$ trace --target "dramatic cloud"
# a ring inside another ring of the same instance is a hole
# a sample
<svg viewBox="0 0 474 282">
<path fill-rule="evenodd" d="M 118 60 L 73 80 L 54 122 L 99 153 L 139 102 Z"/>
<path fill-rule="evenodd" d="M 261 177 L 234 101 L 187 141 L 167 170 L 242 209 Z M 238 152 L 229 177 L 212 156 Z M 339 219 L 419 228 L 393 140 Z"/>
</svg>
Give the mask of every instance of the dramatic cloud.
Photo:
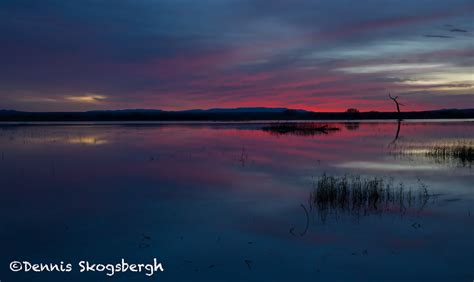
<svg viewBox="0 0 474 282">
<path fill-rule="evenodd" d="M 134 108 L 158 108 L 172 110 L 194 108 L 261 106 L 299 108 L 322 111 L 344 110 L 349 107 L 364 110 L 388 110 L 394 106 L 385 98 L 388 90 L 399 96 L 409 110 L 455 107 L 461 108 L 474 107 L 474 43 L 474 6 L 471 0 L 423 0 L 415 1 L 385 0 L 381 1 L 309 0 L 268 1 L 264 0 L 207 0 L 197 1 L 175 0 L 123 0 L 109 1 L 13 0 L 0 2 L 0 34 L 2 41 L 0 52 L 0 107 L 24 110 L 76 110 Z"/>
<path fill-rule="evenodd" d="M 92 93 L 86 93 L 85 95 L 81 96 L 68 96 L 64 98 L 66 99 L 74 102 L 85 103 L 99 103 L 105 100 L 107 97 L 103 95 L 100 95 Z"/>
</svg>

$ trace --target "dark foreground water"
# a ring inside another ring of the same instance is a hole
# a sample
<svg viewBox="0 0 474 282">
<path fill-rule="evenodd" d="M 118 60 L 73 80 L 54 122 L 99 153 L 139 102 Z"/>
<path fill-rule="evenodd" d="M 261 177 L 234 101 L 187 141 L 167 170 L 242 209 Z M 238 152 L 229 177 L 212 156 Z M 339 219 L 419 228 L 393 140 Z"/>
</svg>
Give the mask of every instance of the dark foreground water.
<svg viewBox="0 0 474 282">
<path fill-rule="evenodd" d="M 474 123 L 470 121 L 454 122 L 402 122 L 397 138 L 397 122 L 369 123 L 332 123 L 341 130 L 315 133 L 262 131 L 260 124 L 142 125 L 70 125 L 0 126 L 0 278 L 1 282 L 20 281 L 473 281 L 474 275 L 474 174 L 471 155 L 455 152 L 458 147 L 472 148 L 474 140 Z M 367 205 L 349 197 L 345 201 L 315 197 L 318 182 L 324 174 L 335 179 L 383 179 L 395 200 L 383 201 L 377 198 Z M 111 278 L 104 272 L 80 273 L 79 262 L 83 260 L 92 263 L 119 263 L 122 258 L 131 263 L 148 263 L 157 257 L 165 269 L 148 278 L 145 273 L 117 273 Z M 72 272 L 12 272 L 8 265 L 13 261 L 40 263 L 72 263 Z"/>
</svg>

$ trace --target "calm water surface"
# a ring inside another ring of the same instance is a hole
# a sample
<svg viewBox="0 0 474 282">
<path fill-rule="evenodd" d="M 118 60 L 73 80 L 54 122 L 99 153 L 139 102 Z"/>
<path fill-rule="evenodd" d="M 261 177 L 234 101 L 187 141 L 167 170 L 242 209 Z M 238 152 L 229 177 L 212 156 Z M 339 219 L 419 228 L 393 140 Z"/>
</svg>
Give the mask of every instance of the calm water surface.
<svg viewBox="0 0 474 282">
<path fill-rule="evenodd" d="M 38 125 L 32 126 L 0 125 L 0 281 L 9 281 L 472 281 L 474 276 L 474 172 L 471 159 L 426 153 L 437 146 L 472 146 L 474 141 L 474 121 L 450 122 L 402 122 L 397 138 L 397 122 L 353 123 L 331 123 L 340 130 L 306 135 L 295 132 L 284 134 L 261 130 L 262 124 L 136 125 Z M 393 205 L 373 213 L 330 213 L 323 221 L 310 198 L 316 183 L 324 174 L 336 177 L 382 178 L 396 186 L 415 191 L 426 189 L 430 196 L 423 205 L 410 208 Z M 129 262 L 146 263 L 155 257 L 163 263 L 165 271 L 150 278 L 138 273 L 119 273 L 110 279 L 103 273 L 78 273 L 76 263 L 81 260 L 102 263 L 117 263 L 123 257 Z M 73 273 L 11 273 L 7 267 L 12 260 L 39 262 L 73 262 Z"/>
</svg>

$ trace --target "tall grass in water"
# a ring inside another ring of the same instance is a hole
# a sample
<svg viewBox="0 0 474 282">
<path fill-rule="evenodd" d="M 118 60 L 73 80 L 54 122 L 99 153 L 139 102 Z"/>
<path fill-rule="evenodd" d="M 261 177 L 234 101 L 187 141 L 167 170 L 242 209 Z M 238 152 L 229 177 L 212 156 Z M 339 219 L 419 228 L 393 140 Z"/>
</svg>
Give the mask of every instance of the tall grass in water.
<svg viewBox="0 0 474 282">
<path fill-rule="evenodd" d="M 262 130 L 269 132 L 276 135 L 283 135 L 287 134 L 291 135 L 310 136 L 318 134 L 328 134 L 331 132 L 341 130 L 337 127 L 331 126 L 327 124 L 323 124 L 311 122 L 306 122 L 302 123 L 281 123 L 271 124 L 262 128 Z"/>
<path fill-rule="evenodd" d="M 433 158 L 445 160 L 455 159 L 463 166 L 469 165 L 473 162 L 474 158 L 474 141 L 463 141 L 459 140 L 459 141 L 447 145 L 445 144 L 441 144 L 435 145 L 424 153 L 427 156 Z"/>
<path fill-rule="evenodd" d="M 407 144 L 389 152 L 391 155 L 398 156 L 420 156 L 432 160 L 437 163 L 466 167 L 471 167 L 474 160 L 474 140 L 470 139 L 460 139 L 458 140 L 444 141 L 425 144 Z"/>
<path fill-rule="evenodd" d="M 383 178 L 362 178 L 358 176 L 349 177 L 345 176 L 340 177 L 330 176 L 323 174 L 314 184 L 314 190 L 310 195 L 310 199 L 311 209 L 316 209 L 322 222 L 326 221 L 329 215 L 339 216 L 340 214 L 353 215 L 357 217 L 388 212 L 396 212 L 403 214 L 408 209 L 422 210 L 427 203 L 430 197 L 426 185 L 420 182 L 420 186 L 415 193 L 412 188 L 406 188 L 402 182 L 395 186 L 392 180 Z"/>
</svg>

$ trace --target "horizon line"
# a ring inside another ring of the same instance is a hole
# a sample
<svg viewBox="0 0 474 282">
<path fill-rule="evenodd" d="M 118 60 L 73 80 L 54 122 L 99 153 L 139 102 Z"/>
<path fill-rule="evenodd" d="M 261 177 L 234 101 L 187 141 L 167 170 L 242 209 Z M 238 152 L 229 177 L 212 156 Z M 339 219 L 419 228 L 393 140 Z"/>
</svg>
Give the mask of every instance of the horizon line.
<svg viewBox="0 0 474 282">
<path fill-rule="evenodd" d="M 300 109 L 295 108 L 277 107 L 264 107 L 257 106 L 253 107 L 245 107 L 223 108 L 218 107 L 210 108 L 195 108 L 179 110 L 165 110 L 157 108 L 139 108 L 97 109 L 78 111 L 30 111 L 11 109 L 0 109 L 0 111 L 5 112 L 33 113 L 82 113 L 99 112 L 140 111 L 145 111 L 178 112 L 203 111 L 224 110 L 222 111 L 231 110 L 250 110 L 254 109 L 271 110 L 281 110 L 298 111 L 312 113 L 347 113 L 351 109 L 358 109 L 356 108 L 349 108 L 345 111 L 319 111 Z M 423 110 L 418 110 L 402 111 L 402 113 L 413 112 L 428 112 L 432 111 L 455 110 L 474 110 L 474 108 L 435 108 L 437 109 Z M 368 110 L 370 111 L 359 111 L 359 113 L 368 113 L 372 112 L 385 113 L 389 113 L 396 112 L 396 110 L 390 111 Z"/>
</svg>

